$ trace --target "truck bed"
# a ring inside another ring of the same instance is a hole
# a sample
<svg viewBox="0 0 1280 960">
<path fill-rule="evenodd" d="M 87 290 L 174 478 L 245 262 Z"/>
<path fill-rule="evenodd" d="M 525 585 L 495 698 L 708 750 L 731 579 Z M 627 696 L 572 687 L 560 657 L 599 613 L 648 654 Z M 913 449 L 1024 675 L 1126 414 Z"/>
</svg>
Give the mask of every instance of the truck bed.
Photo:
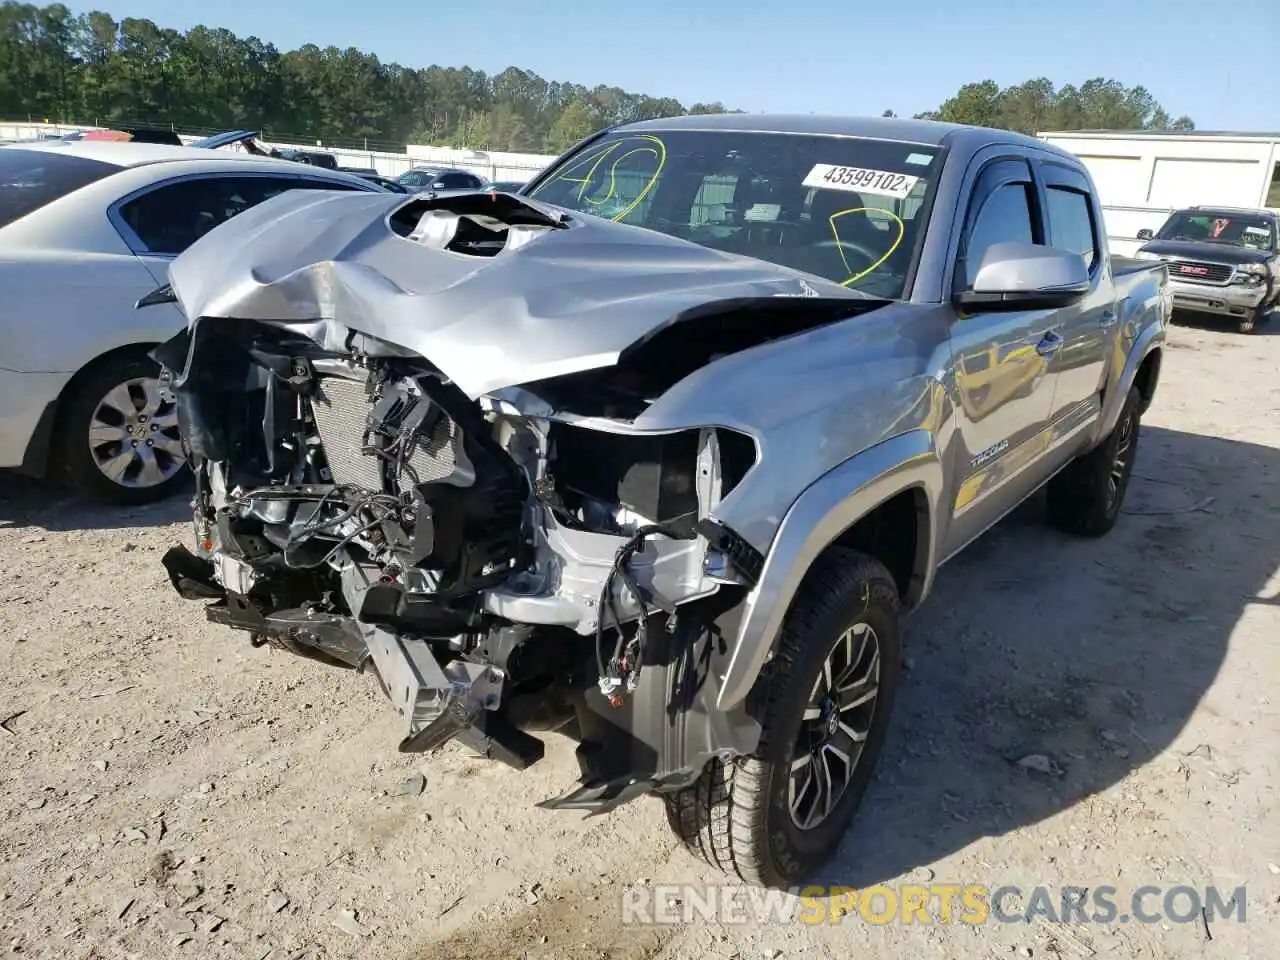
<svg viewBox="0 0 1280 960">
<path fill-rule="evenodd" d="M 1162 261 L 1142 260 L 1111 254 L 1112 283 L 1120 316 L 1142 328 L 1152 323 L 1162 323 L 1160 315 L 1169 305 L 1167 266 Z"/>
<path fill-rule="evenodd" d="M 1144 260 L 1113 254 L 1109 256 L 1113 277 L 1119 277 L 1155 267 L 1163 266 L 1161 261 Z"/>
</svg>

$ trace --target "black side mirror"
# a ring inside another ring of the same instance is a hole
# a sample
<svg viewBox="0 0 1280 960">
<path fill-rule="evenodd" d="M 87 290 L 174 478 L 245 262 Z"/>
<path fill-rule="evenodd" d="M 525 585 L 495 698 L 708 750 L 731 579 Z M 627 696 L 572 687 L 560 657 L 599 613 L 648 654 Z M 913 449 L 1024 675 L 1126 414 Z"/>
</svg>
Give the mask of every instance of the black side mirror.
<svg viewBox="0 0 1280 960">
<path fill-rule="evenodd" d="M 150 306 L 168 303 L 178 303 L 177 298 L 170 284 L 164 284 L 139 299 L 135 305 L 135 310 Z"/>
<path fill-rule="evenodd" d="M 1150 241 L 1154 236 L 1152 229 L 1144 228 L 1138 231 L 1136 235 L 1137 239 L 1143 241 Z"/>
</svg>

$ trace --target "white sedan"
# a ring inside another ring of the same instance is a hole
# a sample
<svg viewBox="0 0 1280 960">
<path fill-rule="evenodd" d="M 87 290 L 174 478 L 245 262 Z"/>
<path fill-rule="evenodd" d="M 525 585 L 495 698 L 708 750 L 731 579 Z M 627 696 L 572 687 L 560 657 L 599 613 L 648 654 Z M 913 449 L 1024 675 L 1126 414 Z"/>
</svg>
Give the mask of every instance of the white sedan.
<svg viewBox="0 0 1280 960">
<path fill-rule="evenodd" d="M 379 191 L 383 189 L 357 176 L 243 152 L 120 142 L 51 142 L 0 145 L 0 467 L 57 480 L 94 499 L 127 504 L 150 502 L 171 495 L 187 478 L 174 407 L 161 399 L 156 366 L 147 353 L 180 330 L 185 320 L 171 303 L 136 310 L 137 300 L 166 283 L 169 261 L 209 230 L 253 205 L 292 188 Z"/>
</svg>

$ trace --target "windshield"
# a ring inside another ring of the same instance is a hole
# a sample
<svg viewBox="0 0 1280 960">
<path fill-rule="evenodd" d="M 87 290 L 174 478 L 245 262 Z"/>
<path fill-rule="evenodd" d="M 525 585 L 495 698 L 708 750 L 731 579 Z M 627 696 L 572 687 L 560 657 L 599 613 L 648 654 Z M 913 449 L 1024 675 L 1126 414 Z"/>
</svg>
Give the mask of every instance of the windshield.
<svg viewBox="0 0 1280 960">
<path fill-rule="evenodd" d="M 1165 240 L 1218 243 L 1249 248 L 1269 252 L 1275 249 L 1276 239 L 1270 222 L 1258 215 L 1217 212 L 1197 212 L 1175 213 L 1157 233 L 1156 239 Z"/>
<path fill-rule="evenodd" d="M 439 175 L 438 171 L 418 169 L 409 171 L 396 178 L 398 183 L 409 186 L 425 186 Z"/>
<path fill-rule="evenodd" d="M 51 202 L 84 186 L 122 169 L 116 165 L 50 151 L 2 147 L 0 151 L 0 227 L 5 226 Z"/>
<path fill-rule="evenodd" d="M 244 139 L 248 139 L 253 135 L 243 131 L 235 131 L 237 132 L 219 134 L 192 141 L 188 145 L 194 148 L 205 149 L 215 149 L 224 146 L 238 143 Z"/>
<path fill-rule="evenodd" d="M 685 130 L 644 134 L 617 132 L 592 143 L 553 168 L 528 195 L 568 209 L 658 231 L 716 249 L 799 269 L 875 296 L 894 299 L 902 297 L 924 227 L 922 208 L 941 167 L 938 148 L 880 140 L 767 133 Z"/>
</svg>

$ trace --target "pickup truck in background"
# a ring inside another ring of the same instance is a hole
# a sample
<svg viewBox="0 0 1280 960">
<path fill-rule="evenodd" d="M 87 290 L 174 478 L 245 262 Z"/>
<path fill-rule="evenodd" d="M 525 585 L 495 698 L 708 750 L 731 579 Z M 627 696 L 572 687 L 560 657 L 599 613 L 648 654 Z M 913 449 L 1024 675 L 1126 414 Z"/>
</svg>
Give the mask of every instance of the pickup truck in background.
<svg viewBox="0 0 1280 960">
<path fill-rule="evenodd" d="M 1234 319 L 1241 333 L 1250 333 L 1269 320 L 1280 302 L 1280 214 L 1273 210 L 1199 206 L 1175 211 L 1158 231 L 1140 230 L 1137 238 L 1146 242 L 1135 254 L 1135 258 L 1167 262 L 1175 308 Z"/>
<path fill-rule="evenodd" d="M 298 655 L 374 673 L 400 717 L 403 751 L 430 751 L 451 740 L 520 769 L 542 758 L 541 731 L 560 730 L 577 739 L 581 781 L 543 807 L 603 811 L 650 792 L 664 797 L 673 830 L 714 865 L 751 882 L 788 886 L 836 851 L 878 761 L 901 672 L 903 616 L 927 598 L 940 566 L 1044 486 L 1050 522 L 1073 535 L 1101 537 L 1116 523 L 1134 466 L 1141 418 L 1155 396 L 1171 304 L 1166 265 L 1110 256 L 1094 184 L 1076 157 L 1034 139 L 1002 131 L 909 120 L 729 115 L 653 120 L 607 129 L 577 145 L 517 194 L 460 191 L 414 197 L 298 191 L 253 207 L 200 240 L 170 266 L 168 292 L 189 319 L 187 331 L 158 349 L 196 474 L 195 551 L 175 546 L 163 559 L 173 585 L 215 621 Z"/>
</svg>

